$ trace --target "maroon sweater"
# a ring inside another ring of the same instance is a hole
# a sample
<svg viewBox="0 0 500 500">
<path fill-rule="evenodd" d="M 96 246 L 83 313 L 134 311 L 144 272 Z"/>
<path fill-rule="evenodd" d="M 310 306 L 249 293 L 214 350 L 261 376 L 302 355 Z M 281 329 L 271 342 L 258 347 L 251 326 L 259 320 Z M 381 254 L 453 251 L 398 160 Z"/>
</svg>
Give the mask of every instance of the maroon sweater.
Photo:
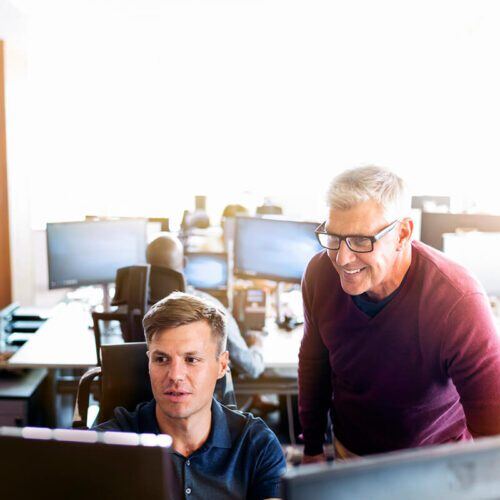
<svg viewBox="0 0 500 500">
<path fill-rule="evenodd" d="M 303 279 L 303 295 L 305 315 L 304 335 L 299 356 L 299 411 L 308 455 L 321 453 L 327 413 L 330 408 L 334 427 L 334 434 L 347 449 L 356 454 L 366 454 L 447 442 L 500 433 L 500 341 L 488 302 L 480 285 L 465 269 L 449 260 L 441 253 L 419 242 L 412 242 L 412 263 L 399 292 L 373 319 L 358 309 L 351 297 L 342 290 L 339 278 L 325 251 L 316 255 L 309 264 Z"/>
</svg>

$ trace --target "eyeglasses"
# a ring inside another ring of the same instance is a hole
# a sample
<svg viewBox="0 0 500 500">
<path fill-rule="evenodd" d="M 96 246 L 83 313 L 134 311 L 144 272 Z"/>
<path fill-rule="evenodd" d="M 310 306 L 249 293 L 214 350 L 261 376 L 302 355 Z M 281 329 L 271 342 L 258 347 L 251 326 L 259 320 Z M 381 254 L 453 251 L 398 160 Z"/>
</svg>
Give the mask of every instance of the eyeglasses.
<svg viewBox="0 0 500 500">
<path fill-rule="evenodd" d="M 339 250 L 342 241 L 345 241 L 350 250 L 357 253 L 368 253 L 373 251 L 374 243 L 390 232 L 400 220 L 396 220 L 373 236 L 353 235 L 342 236 L 336 234 L 328 233 L 325 228 L 326 222 L 324 222 L 316 228 L 315 233 L 320 245 L 325 248 L 331 250 Z"/>
</svg>

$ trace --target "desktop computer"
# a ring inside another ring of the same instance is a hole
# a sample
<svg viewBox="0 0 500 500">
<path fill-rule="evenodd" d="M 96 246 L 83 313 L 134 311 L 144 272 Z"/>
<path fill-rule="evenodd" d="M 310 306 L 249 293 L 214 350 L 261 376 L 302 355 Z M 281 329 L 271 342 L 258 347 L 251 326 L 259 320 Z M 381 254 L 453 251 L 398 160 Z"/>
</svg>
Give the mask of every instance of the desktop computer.
<svg viewBox="0 0 500 500">
<path fill-rule="evenodd" d="M 186 259 L 186 263 L 183 271 L 186 279 L 187 284 L 192 286 L 197 289 L 207 291 L 226 290 L 228 285 L 228 258 L 226 253 L 204 252 L 187 252 L 185 255 Z"/>
<path fill-rule="evenodd" d="M 482 232 L 500 232 L 500 216 L 491 214 L 455 213 L 442 213 L 422 212 L 421 217 L 421 241 L 439 250 L 443 250 L 444 241 L 442 236 L 447 233 L 453 233 L 459 230 L 474 230 Z"/>
<path fill-rule="evenodd" d="M 181 498 L 169 453 L 170 436 L 142 435 L 129 433 L 84 431 L 60 429 L 0 427 L 0 452 L 2 457 L 0 471 L 1 497 L 6 499 L 27 500 L 37 499 L 66 500 L 87 500 L 91 498 L 107 500 L 150 498 L 165 500 Z"/>
<path fill-rule="evenodd" d="M 500 498 L 500 437 L 478 439 L 474 442 L 448 444 L 354 459 L 345 462 L 302 466 L 288 470 L 282 480 L 282 497 L 287 500 L 344 500 L 359 499 L 382 500 L 443 500 L 475 500 L 496 499 Z"/>
<path fill-rule="evenodd" d="M 290 314 L 285 312 L 282 303 L 283 283 L 300 284 L 303 274 L 310 259 L 322 249 L 314 233 L 319 223 L 289 220 L 283 218 L 257 217 L 236 217 L 234 248 L 234 277 L 252 279 L 257 278 L 271 280 L 278 283 L 276 289 L 277 323 L 284 328 L 290 331 L 297 323 L 297 314 Z M 256 311 L 248 310 L 247 303 L 248 299 L 245 294 L 235 300 L 236 311 L 240 324 L 246 325 L 245 311 L 251 313 L 249 320 L 254 323 Z M 263 300 L 250 300 L 250 303 L 259 303 Z M 257 295 L 254 290 L 252 294 Z"/>
<path fill-rule="evenodd" d="M 49 289 L 107 284 L 114 282 L 117 269 L 123 267 L 144 263 L 147 240 L 147 219 L 133 219 L 131 220 L 111 220 L 47 223 L 47 239 L 49 282 Z"/>
<path fill-rule="evenodd" d="M 314 232 L 319 223 L 288 220 L 279 218 L 255 217 L 236 217 L 235 239 L 234 246 L 234 276 L 242 278 L 260 278 L 289 283 L 300 283 L 302 276 L 307 264 L 314 254 L 322 250 L 317 240 Z"/>
</svg>

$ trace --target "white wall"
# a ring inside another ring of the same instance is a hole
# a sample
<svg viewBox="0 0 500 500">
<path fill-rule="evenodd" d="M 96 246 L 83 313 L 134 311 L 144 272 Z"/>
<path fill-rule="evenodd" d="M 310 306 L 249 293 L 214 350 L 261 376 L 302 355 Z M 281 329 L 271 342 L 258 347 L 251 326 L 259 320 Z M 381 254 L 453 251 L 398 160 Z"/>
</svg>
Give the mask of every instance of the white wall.
<svg viewBox="0 0 500 500">
<path fill-rule="evenodd" d="M 5 61 L 5 86 L 7 149 L 7 171 L 9 187 L 9 207 L 11 250 L 12 290 L 14 300 L 29 304 L 35 301 L 34 255 L 31 222 L 30 199 L 28 190 L 30 173 L 32 169 L 28 131 L 30 118 L 28 102 L 27 49 L 27 22 L 26 15 L 15 7 L 11 2 L 0 0 L 0 38 L 4 39 Z"/>
<path fill-rule="evenodd" d="M 270 194 L 286 206 L 290 214 L 320 219 L 327 181 L 342 169 L 367 162 L 390 166 L 409 180 L 417 194 L 454 194 L 469 203 L 473 199 L 488 210 L 500 210 L 495 176 L 500 164 L 498 130 L 500 74 L 497 68 L 500 18 L 495 0 L 372 1 L 296 0 L 46 0 L 42 2 L 18 0 L 14 3 L 30 17 L 26 39 L 29 64 L 29 121 L 19 128 L 9 123 L 11 144 L 23 144 L 21 169 L 11 183 L 12 205 L 29 206 L 29 218 L 19 209 L 12 214 L 13 226 L 40 228 L 48 220 L 75 219 L 87 213 L 165 215 L 178 220 L 184 208 L 192 208 L 194 194 L 208 194 L 209 209 L 218 216 L 226 203 L 241 200 L 251 206 Z M 25 296 L 21 289 L 32 282 L 21 269 L 32 269 L 20 257 L 15 251 L 15 297 Z"/>
</svg>

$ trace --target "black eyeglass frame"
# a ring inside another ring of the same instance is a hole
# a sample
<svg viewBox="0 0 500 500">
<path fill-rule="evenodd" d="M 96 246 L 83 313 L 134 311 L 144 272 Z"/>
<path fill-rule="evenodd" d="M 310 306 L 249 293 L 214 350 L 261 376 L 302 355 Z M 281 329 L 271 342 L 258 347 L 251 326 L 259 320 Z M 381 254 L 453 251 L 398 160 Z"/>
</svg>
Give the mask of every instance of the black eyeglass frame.
<svg viewBox="0 0 500 500">
<path fill-rule="evenodd" d="M 359 253 L 369 253 L 373 251 L 374 247 L 374 243 L 390 232 L 396 225 L 401 220 L 397 219 L 393 222 L 376 234 L 372 236 L 360 235 L 347 235 L 343 236 L 336 234 L 327 232 L 325 229 L 326 221 L 322 223 L 315 229 L 315 233 L 318 241 L 320 245 L 324 248 L 335 251 L 339 250 L 341 245 L 342 241 L 345 241 L 347 246 L 352 252 Z M 365 238 L 371 242 L 371 250 L 356 250 L 351 247 L 349 240 L 351 238 Z M 326 246 L 322 244 L 320 237 L 321 234 L 332 236 L 338 238 L 339 242 L 337 248 L 331 248 Z"/>
</svg>

